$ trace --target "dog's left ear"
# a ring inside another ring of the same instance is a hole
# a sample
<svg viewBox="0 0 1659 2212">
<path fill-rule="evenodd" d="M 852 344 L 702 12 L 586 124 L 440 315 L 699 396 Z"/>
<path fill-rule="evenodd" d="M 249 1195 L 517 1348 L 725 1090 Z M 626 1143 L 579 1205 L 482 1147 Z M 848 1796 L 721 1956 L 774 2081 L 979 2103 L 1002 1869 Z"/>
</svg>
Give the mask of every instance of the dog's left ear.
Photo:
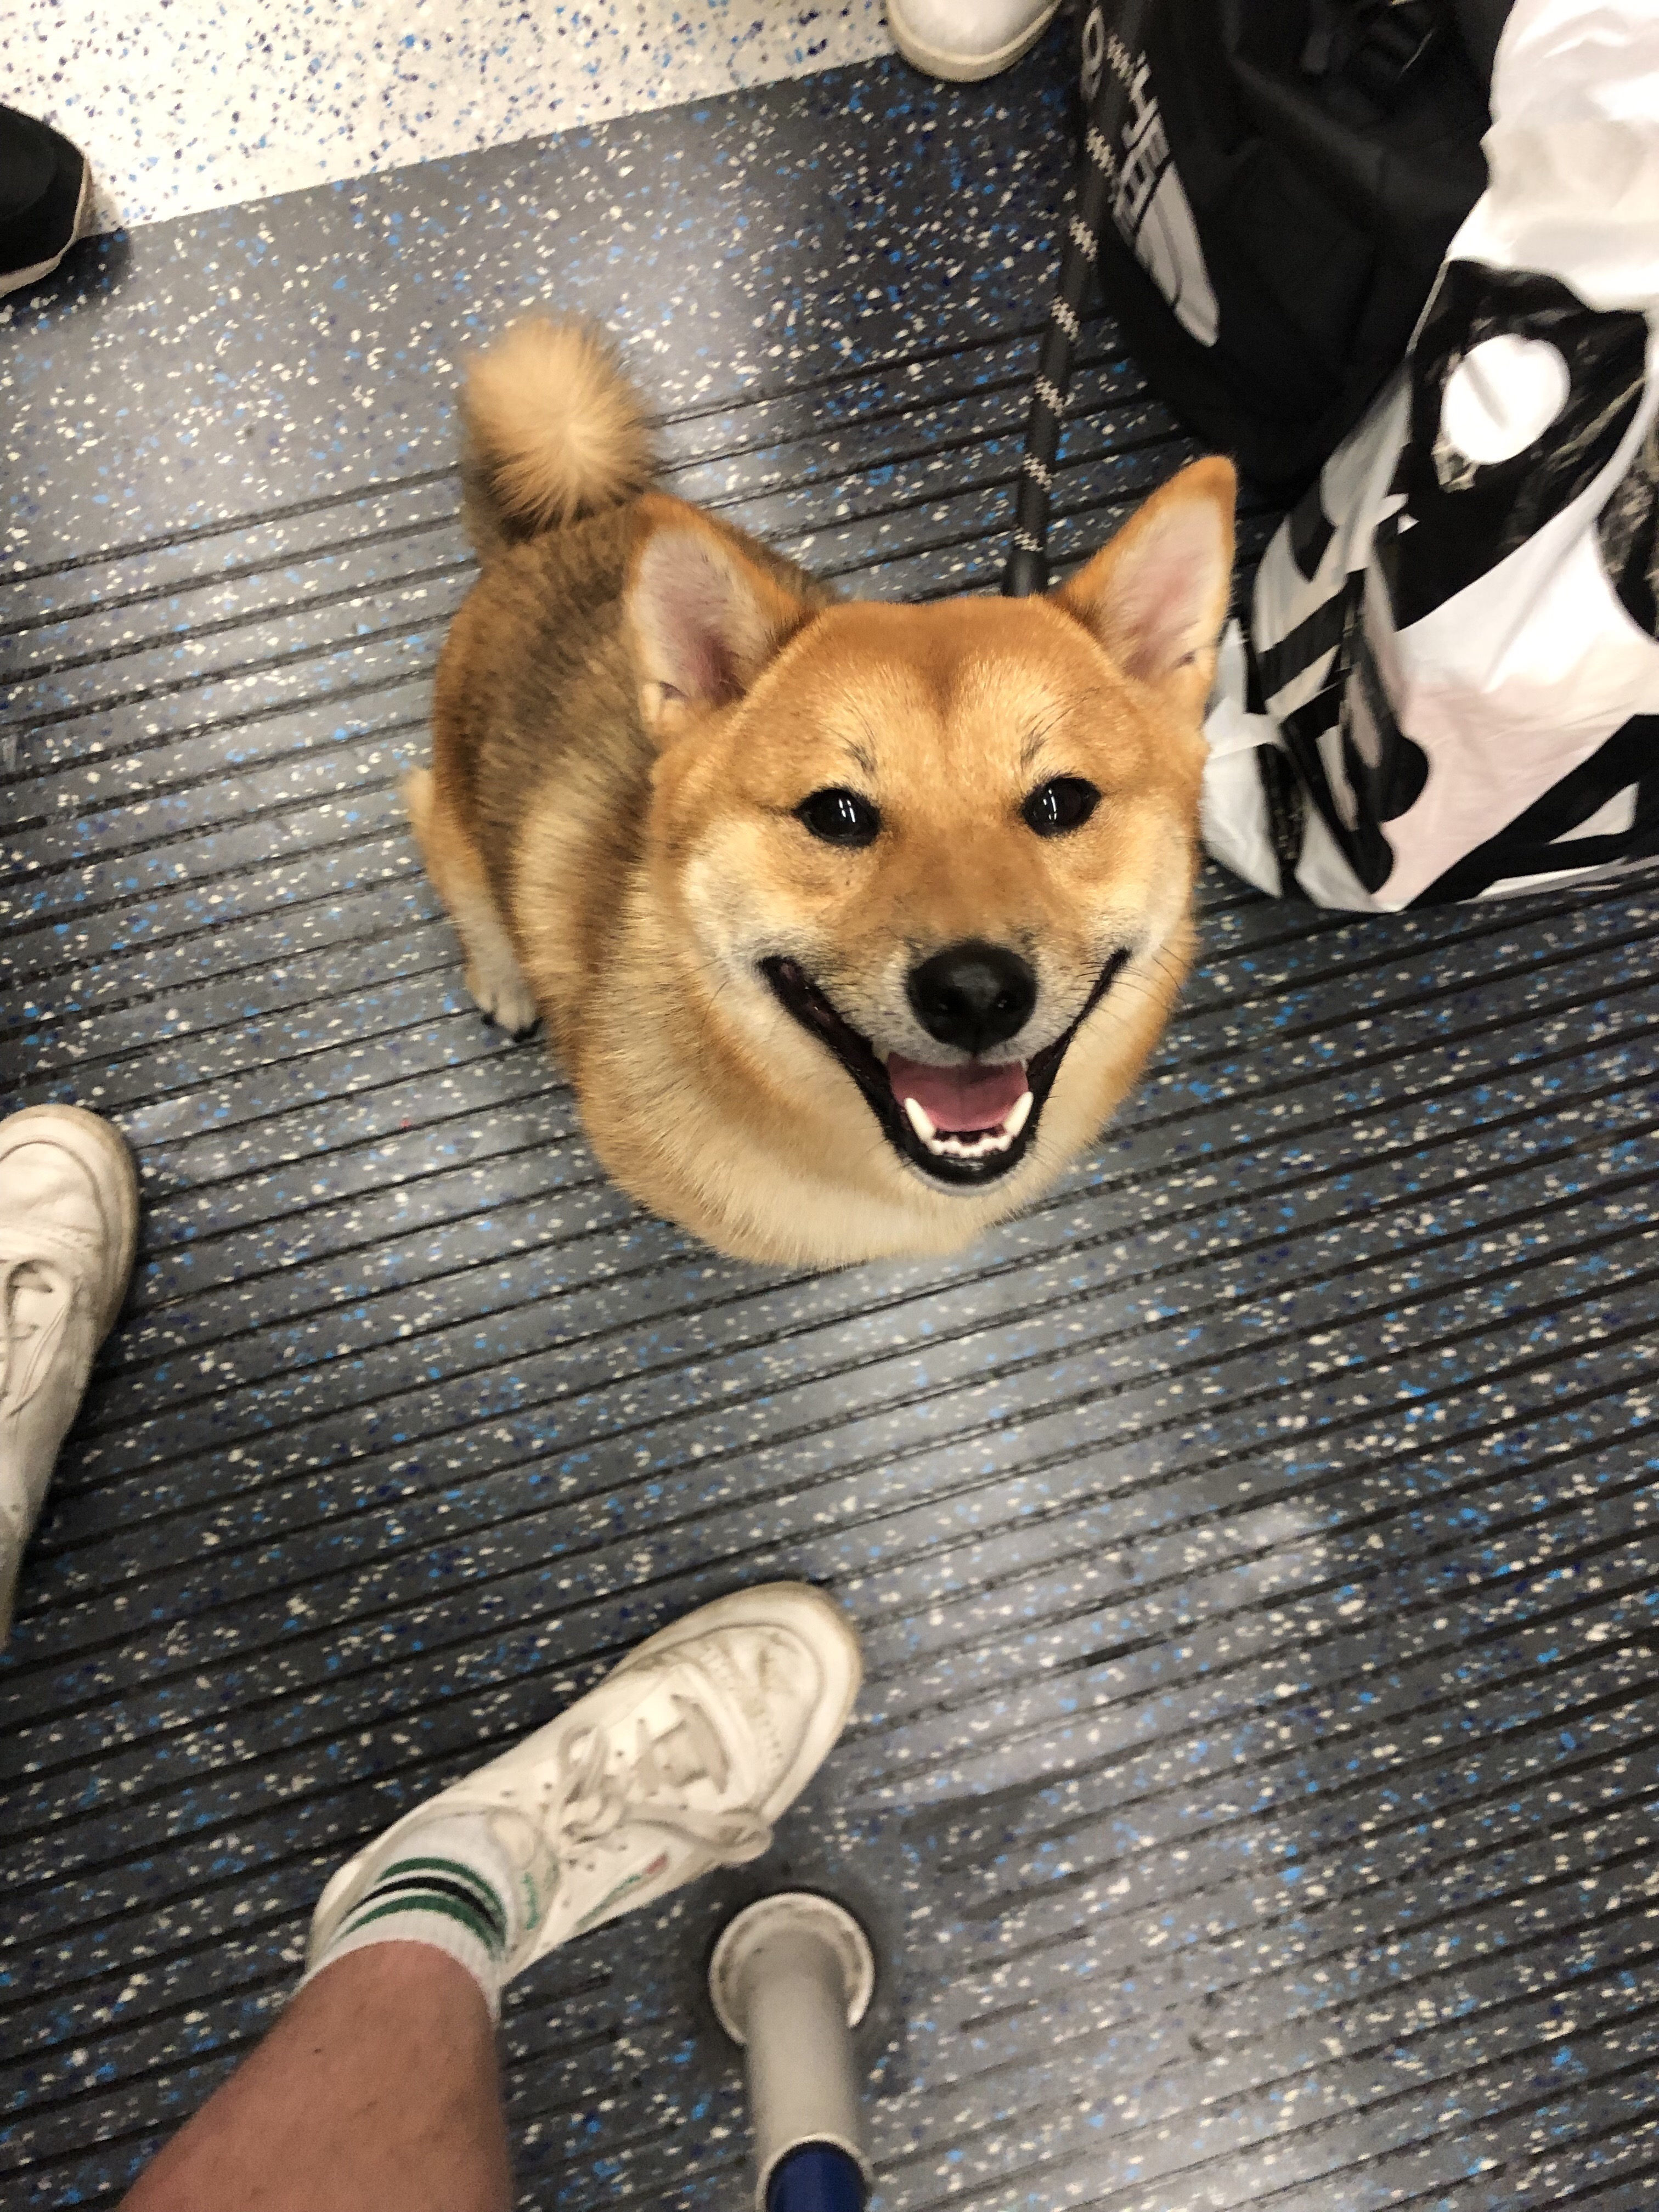
<svg viewBox="0 0 1659 2212">
<path fill-rule="evenodd" d="M 1228 607 L 1234 542 L 1235 471 L 1225 459 L 1210 458 L 1188 465 L 1147 500 L 1109 543 L 1053 596 L 1055 601 L 1091 632 L 1125 674 L 1145 683 L 1170 686 L 1185 705 L 1200 707 L 1213 678 L 1215 649 Z"/>
<path fill-rule="evenodd" d="M 642 718 L 653 736 L 670 738 L 702 712 L 734 703 L 813 611 L 694 509 L 659 494 L 639 502 L 642 536 L 633 561 L 624 603 L 635 649 Z"/>
</svg>

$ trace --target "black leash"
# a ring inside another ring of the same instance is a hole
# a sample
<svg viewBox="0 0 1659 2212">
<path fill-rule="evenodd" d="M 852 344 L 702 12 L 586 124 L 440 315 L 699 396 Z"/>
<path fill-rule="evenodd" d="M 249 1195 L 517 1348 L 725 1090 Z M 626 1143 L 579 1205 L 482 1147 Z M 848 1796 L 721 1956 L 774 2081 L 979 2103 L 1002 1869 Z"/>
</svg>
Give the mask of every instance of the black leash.
<svg viewBox="0 0 1659 2212">
<path fill-rule="evenodd" d="M 1002 586 L 1004 596 L 1022 597 L 1042 593 L 1050 581 L 1047 548 L 1054 471 L 1059 453 L 1081 319 L 1098 258 L 1098 235 L 1107 216 L 1117 167 L 1102 127 L 1109 77 L 1103 63 L 1085 131 L 1084 152 L 1072 193 L 1056 294 L 1040 352 L 1017 493 L 1012 548 Z"/>
</svg>

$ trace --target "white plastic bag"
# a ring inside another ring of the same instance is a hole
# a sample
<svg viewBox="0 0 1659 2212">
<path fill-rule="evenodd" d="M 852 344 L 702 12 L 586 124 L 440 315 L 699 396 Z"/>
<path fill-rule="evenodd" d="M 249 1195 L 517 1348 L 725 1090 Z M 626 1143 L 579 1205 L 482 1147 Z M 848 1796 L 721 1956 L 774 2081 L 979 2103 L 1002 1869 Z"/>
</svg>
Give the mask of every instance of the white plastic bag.
<svg viewBox="0 0 1659 2212">
<path fill-rule="evenodd" d="M 1407 362 L 1274 538 L 1257 573 L 1248 634 L 1229 630 L 1207 726 L 1204 836 L 1215 857 L 1260 887 L 1341 908 L 1387 910 L 1508 892 L 1631 865 L 1659 853 L 1659 8 L 1650 0 L 1516 0 L 1497 52 L 1486 191 L 1452 241 Z"/>
</svg>

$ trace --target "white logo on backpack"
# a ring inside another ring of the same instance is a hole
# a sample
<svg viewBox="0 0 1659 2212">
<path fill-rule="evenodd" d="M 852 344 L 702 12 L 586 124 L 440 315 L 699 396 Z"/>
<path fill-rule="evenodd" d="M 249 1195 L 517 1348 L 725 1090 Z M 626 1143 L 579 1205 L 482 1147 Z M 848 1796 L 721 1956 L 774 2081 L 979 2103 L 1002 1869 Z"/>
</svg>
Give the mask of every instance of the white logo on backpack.
<svg viewBox="0 0 1659 2212">
<path fill-rule="evenodd" d="M 1190 336 L 1206 348 L 1215 344 L 1218 330 L 1218 309 L 1191 208 L 1173 159 L 1146 56 L 1131 55 L 1115 34 L 1106 40 L 1103 55 L 1124 88 L 1127 103 L 1119 149 L 1113 151 L 1111 209 L 1115 226 Z M 1096 18 L 1085 26 L 1085 88 L 1092 63 L 1088 35 Z"/>
</svg>

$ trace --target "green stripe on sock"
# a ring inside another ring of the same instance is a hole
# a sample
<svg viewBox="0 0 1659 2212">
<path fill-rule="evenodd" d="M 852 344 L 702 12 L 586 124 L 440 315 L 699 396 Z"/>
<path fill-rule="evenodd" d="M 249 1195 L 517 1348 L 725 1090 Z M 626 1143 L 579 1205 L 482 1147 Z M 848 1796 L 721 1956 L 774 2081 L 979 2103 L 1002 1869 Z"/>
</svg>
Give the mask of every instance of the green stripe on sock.
<svg viewBox="0 0 1659 2212">
<path fill-rule="evenodd" d="M 438 1895 L 479 1915 L 489 1925 L 492 1942 L 504 1948 L 505 1939 L 494 1915 L 484 1906 L 471 1887 L 442 1875 L 428 1872 L 405 1872 L 395 1868 L 378 1879 L 360 1901 L 360 1905 L 408 1901 L 415 1910 L 425 1896 Z"/>
<path fill-rule="evenodd" d="M 369 1923 L 393 1915 L 435 1914 L 447 1917 L 462 1925 L 481 1942 L 492 1959 L 499 1961 L 505 1951 L 504 1941 L 481 1912 L 434 1892 L 415 1892 L 375 1905 L 374 1891 L 343 1923 L 339 1932 L 341 1936 L 354 1935 Z"/>
<path fill-rule="evenodd" d="M 376 1887 L 404 1872 L 438 1872 L 465 1882 L 477 1895 L 480 1905 L 490 1919 L 501 1942 L 505 1943 L 508 1925 L 506 1910 L 494 1885 L 465 1863 L 447 1857 L 412 1856 L 401 1857 L 385 1868 L 377 1880 Z"/>
</svg>

